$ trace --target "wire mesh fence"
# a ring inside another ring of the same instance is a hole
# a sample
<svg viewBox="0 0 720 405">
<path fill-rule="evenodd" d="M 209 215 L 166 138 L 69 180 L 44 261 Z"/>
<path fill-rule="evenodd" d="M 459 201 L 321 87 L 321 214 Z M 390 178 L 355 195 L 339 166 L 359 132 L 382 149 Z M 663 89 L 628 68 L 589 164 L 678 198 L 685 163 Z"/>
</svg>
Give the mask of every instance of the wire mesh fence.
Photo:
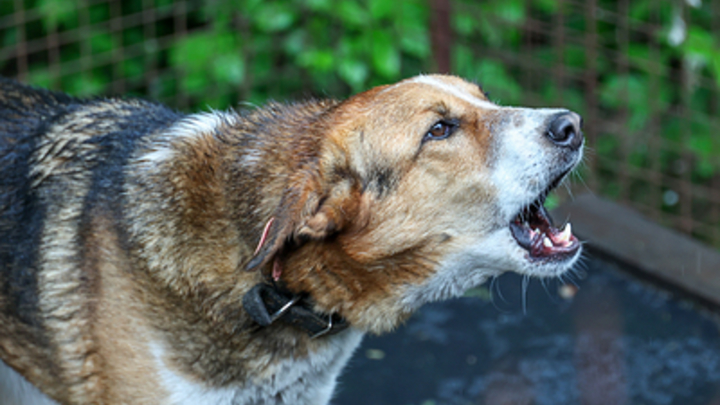
<svg viewBox="0 0 720 405">
<path fill-rule="evenodd" d="M 167 86 L 177 75 L 167 68 L 167 54 L 170 47 L 190 31 L 203 26 L 192 18 L 199 10 L 198 6 L 185 1 L 158 3 L 151 1 L 119 1 L 91 0 L 77 3 L 70 12 L 62 9 L 76 2 L 32 2 L 15 0 L 3 2 L 0 20 L 0 37 L 2 44 L 0 51 L 1 73 L 6 76 L 82 96 L 105 94 L 136 94 L 171 103 L 178 107 L 188 106 L 181 94 Z"/>
<path fill-rule="evenodd" d="M 246 99 L 257 103 L 268 97 L 283 98 L 315 94 L 342 97 L 357 89 L 434 69 L 448 70 L 479 81 L 500 103 L 536 106 L 566 106 L 583 114 L 588 145 L 584 174 L 565 193 L 591 191 L 634 207 L 651 218 L 720 248 L 720 138 L 718 134 L 720 55 L 716 50 L 720 32 L 720 5 L 718 1 L 536 0 L 412 2 L 413 8 L 398 6 L 398 13 L 385 18 L 384 35 L 365 35 L 358 14 L 381 15 L 374 1 L 348 0 L 321 10 L 320 1 L 279 2 L 264 22 L 230 8 L 218 9 L 220 2 L 130 0 L 89 0 L 78 2 L 55 0 L 7 0 L 0 3 L 0 74 L 78 95 L 140 95 L 182 109 L 231 106 Z M 194 59 L 189 40 L 203 34 L 213 48 L 238 44 L 239 59 L 224 54 L 204 66 Z M 405 27 L 397 41 L 402 51 L 398 72 L 381 75 L 384 61 L 377 49 Z M 352 60 L 353 45 L 377 60 L 368 65 Z M 420 32 L 402 20 L 424 19 L 427 32 Z M 219 34 L 215 19 L 225 19 L 232 35 Z M 315 30 L 329 51 L 312 41 Z M 432 51 L 424 52 L 423 42 L 435 42 Z M 194 76 L 187 71 L 194 63 L 201 73 Z M 296 3 L 298 13 L 281 18 Z M 325 20 L 315 18 L 320 9 Z M 278 50 L 268 58 L 266 50 Z M 289 67 L 300 64 L 304 70 Z"/>
</svg>

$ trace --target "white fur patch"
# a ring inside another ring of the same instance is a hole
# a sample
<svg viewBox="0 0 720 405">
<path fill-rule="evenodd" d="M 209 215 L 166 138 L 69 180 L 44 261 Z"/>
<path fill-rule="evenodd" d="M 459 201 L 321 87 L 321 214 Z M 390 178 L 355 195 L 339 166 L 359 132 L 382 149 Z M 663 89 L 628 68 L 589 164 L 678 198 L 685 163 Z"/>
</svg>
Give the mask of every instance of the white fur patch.
<svg viewBox="0 0 720 405">
<path fill-rule="evenodd" d="M 3 405 L 59 405 L 48 397 L 13 369 L 0 360 L 0 403 Z"/>
<path fill-rule="evenodd" d="M 151 350 L 157 364 L 160 380 L 166 391 L 171 393 L 169 404 L 180 405 L 211 404 L 216 405 L 242 405 L 246 404 L 267 405 L 288 405 L 305 404 L 324 405 L 329 402 L 336 383 L 336 378 L 362 339 L 363 333 L 355 329 L 349 329 L 327 339 L 321 349 L 311 353 L 308 358 L 297 359 L 289 358 L 271 366 L 270 378 L 258 381 L 251 378 L 244 387 L 210 387 L 180 374 L 169 367 L 164 361 L 165 350 L 160 342 L 151 343 Z"/>
<path fill-rule="evenodd" d="M 402 304 L 410 311 L 414 311 L 425 303 L 438 301 L 461 296 L 468 290 L 485 282 L 488 278 L 502 274 L 503 272 L 516 269 L 516 265 L 511 258 L 512 254 L 508 251 L 511 244 L 517 246 L 514 240 L 507 240 L 501 232 L 495 232 L 485 237 L 471 238 L 457 237 L 464 240 L 454 242 L 464 246 L 456 253 L 442 259 L 436 271 L 429 279 L 418 285 L 410 285 L 405 292 Z"/>
<path fill-rule="evenodd" d="M 484 109 L 495 110 L 500 109 L 501 107 L 491 102 L 479 98 L 469 93 L 463 89 L 452 84 L 435 77 L 429 76 L 418 76 L 406 82 L 401 82 L 401 84 L 406 83 L 420 83 L 432 86 L 462 100 Z"/>
<path fill-rule="evenodd" d="M 261 150 L 257 149 L 248 148 L 241 156 L 239 161 L 242 166 L 246 168 L 250 168 L 259 164 L 262 162 L 263 155 Z"/>
<path fill-rule="evenodd" d="M 548 186 L 551 179 L 560 174 L 556 169 L 558 154 L 562 153 L 561 148 L 554 145 L 546 138 L 546 127 L 549 119 L 553 116 L 568 110 L 556 109 L 503 108 L 508 116 L 507 122 L 496 136 L 497 158 L 492 175 L 492 181 L 498 191 L 498 206 L 505 221 L 510 221 L 522 207 L 532 202 Z M 582 158 L 582 150 L 580 150 L 577 157 L 578 163 Z"/>
<path fill-rule="evenodd" d="M 167 129 L 163 135 L 163 142 L 151 145 L 153 149 L 143 154 L 140 158 L 138 162 L 152 165 L 157 164 L 173 159 L 175 152 L 172 147 L 173 141 L 180 139 L 186 139 L 190 140 L 197 137 L 214 133 L 224 126 L 233 125 L 237 122 L 237 117 L 234 113 L 226 112 L 214 111 L 209 113 L 200 113 L 190 115 L 180 120 Z"/>
</svg>

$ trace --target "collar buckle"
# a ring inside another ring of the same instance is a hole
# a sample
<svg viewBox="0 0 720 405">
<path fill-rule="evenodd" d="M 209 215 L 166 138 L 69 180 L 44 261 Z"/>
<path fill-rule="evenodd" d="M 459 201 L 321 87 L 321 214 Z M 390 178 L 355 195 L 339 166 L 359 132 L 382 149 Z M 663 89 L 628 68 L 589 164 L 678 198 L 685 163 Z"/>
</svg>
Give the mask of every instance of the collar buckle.
<svg viewBox="0 0 720 405">
<path fill-rule="evenodd" d="M 271 323 L 278 319 L 279 318 L 289 310 L 294 305 L 300 300 L 300 296 L 299 295 L 295 295 L 279 309 L 274 313 L 270 316 Z"/>
<path fill-rule="evenodd" d="M 277 321 L 294 326 L 306 332 L 311 339 L 334 334 L 346 329 L 349 325 L 345 319 L 335 314 L 326 314 L 315 312 L 312 308 L 312 304 L 308 301 L 306 296 L 301 294 L 294 294 L 273 284 L 260 283 L 249 290 L 242 298 L 243 307 L 252 320 L 260 326 L 267 327 Z"/>
<path fill-rule="evenodd" d="M 315 339 L 326 334 L 332 330 L 333 329 L 333 325 L 332 314 L 329 314 L 328 317 L 327 324 L 326 328 L 310 336 L 310 339 Z"/>
</svg>

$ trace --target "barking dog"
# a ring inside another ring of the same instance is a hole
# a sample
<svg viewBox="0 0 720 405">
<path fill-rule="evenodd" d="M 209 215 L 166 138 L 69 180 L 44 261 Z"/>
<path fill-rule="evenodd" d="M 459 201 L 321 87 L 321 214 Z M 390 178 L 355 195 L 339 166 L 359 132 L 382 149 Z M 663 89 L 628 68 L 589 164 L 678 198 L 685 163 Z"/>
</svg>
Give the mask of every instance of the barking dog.
<svg viewBox="0 0 720 405">
<path fill-rule="evenodd" d="M 11 403 L 128 404 L 327 404 L 336 378 L 364 333 L 388 332 L 426 302 L 454 297 L 506 270 L 543 278 L 560 275 L 574 264 L 582 248 L 568 227 L 555 228 L 542 205 L 546 196 L 582 158 L 581 117 L 564 109 L 503 108 L 487 100 L 480 87 L 453 76 L 420 76 L 391 85 L 375 88 L 344 101 L 329 100 L 270 105 L 250 111 L 185 115 L 146 101 L 114 99 L 80 100 L 0 79 L 0 358 L 0 398 Z"/>
</svg>

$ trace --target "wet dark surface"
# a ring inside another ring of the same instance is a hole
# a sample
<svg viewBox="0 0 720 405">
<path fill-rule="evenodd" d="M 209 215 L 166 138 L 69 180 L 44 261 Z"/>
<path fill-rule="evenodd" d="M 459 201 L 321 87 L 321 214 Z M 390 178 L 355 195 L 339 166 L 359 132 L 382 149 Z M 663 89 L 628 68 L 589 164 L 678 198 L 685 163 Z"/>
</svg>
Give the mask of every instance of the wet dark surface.
<svg viewBox="0 0 720 405">
<path fill-rule="evenodd" d="M 473 291 L 475 296 L 425 306 L 403 327 L 394 333 L 379 337 L 367 336 L 342 375 L 333 404 L 338 405 L 455 405 L 474 404 L 507 405 L 614 404 L 701 405 L 720 404 L 720 340 L 717 316 L 630 276 L 613 263 L 594 258 L 586 262 L 582 277 L 575 277 L 579 290 L 565 287 L 562 297 L 560 281 L 531 281 L 524 296 L 521 277 L 505 275 L 494 283 L 491 295 L 488 286 Z"/>
</svg>

